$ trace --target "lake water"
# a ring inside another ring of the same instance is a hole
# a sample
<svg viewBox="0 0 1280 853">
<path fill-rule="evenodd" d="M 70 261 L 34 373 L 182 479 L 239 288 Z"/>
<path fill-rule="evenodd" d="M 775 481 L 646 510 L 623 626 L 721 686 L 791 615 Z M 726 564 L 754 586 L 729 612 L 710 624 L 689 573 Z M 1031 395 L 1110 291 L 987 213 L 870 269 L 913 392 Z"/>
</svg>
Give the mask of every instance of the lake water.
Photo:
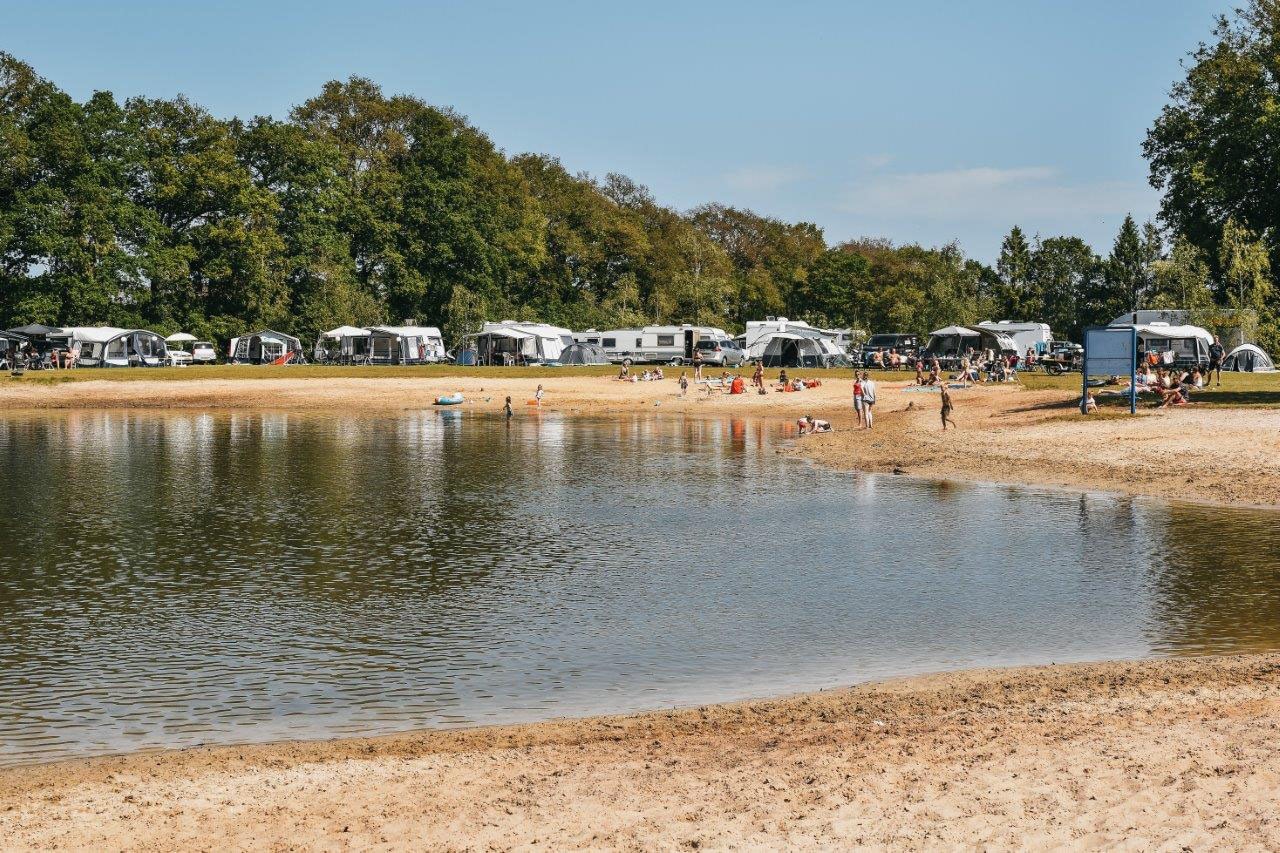
<svg viewBox="0 0 1280 853">
<path fill-rule="evenodd" d="M 841 475 L 776 455 L 786 427 L 766 422 L 630 416 L 598 420 L 522 415 L 512 422 L 460 413 L 415 412 L 389 417 L 99 411 L 0 415 L 0 754 L 0 763 L 21 763 L 150 747 L 352 735 L 655 708 L 814 689 L 892 675 L 974 666 L 1280 648 L 1280 530 L 1276 514 L 1017 488 L 937 484 L 893 477 Z"/>
</svg>

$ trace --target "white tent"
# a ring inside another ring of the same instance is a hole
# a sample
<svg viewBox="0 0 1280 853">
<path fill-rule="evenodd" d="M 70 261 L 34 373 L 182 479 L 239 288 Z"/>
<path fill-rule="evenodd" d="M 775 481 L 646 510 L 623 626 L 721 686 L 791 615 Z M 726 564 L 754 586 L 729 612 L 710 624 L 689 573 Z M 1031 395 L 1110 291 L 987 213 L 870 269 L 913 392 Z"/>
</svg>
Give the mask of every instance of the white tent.
<svg viewBox="0 0 1280 853">
<path fill-rule="evenodd" d="M 96 367 L 158 366 L 167 363 L 169 356 L 164 339 L 154 332 L 138 329 L 125 329 L 114 327 L 68 327 L 49 337 L 65 340 L 68 346 L 79 348 L 78 364 L 83 367 Z"/>
<path fill-rule="evenodd" d="M 1270 356 L 1259 347 L 1253 344 L 1244 344 L 1235 348 L 1226 356 L 1223 366 L 1223 370 L 1245 372 L 1274 372 L 1276 369 Z"/>
<path fill-rule="evenodd" d="M 479 333 L 466 336 L 474 339 L 479 363 L 490 364 L 549 362 L 557 361 L 565 348 L 574 342 L 571 330 L 541 323 L 508 321 L 496 322 L 486 322 Z"/>
<path fill-rule="evenodd" d="M 348 326 L 341 326 L 334 329 L 320 333 L 319 337 L 326 340 L 340 340 L 344 338 L 359 337 L 367 337 L 369 333 L 368 329 L 360 327 Z"/>
<path fill-rule="evenodd" d="M 816 329 L 797 327 L 788 330 L 769 332 L 759 335 L 749 350 L 749 357 L 758 358 L 764 367 L 828 367 L 847 362 L 847 358 L 831 339 Z"/>
<path fill-rule="evenodd" d="M 446 354 L 441 332 L 435 327 L 401 326 L 370 327 L 367 332 L 370 343 L 370 360 L 379 363 L 406 364 L 437 362 L 443 360 Z"/>
</svg>

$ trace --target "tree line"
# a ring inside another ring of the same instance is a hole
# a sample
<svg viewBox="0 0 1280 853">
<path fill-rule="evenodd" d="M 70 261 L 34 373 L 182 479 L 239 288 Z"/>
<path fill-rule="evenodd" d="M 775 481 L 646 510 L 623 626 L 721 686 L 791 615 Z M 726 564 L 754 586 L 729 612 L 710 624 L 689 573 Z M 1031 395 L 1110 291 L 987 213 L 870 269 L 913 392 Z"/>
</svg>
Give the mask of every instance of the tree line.
<svg viewBox="0 0 1280 853">
<path fill-rule="evenodd" d="M 1126 217 L 1107 256 L 1075 236 L 1029 237 L 1014 226 L 994 266 L 966 257 L 957 244 L 931 247 L 865 238 L 830 244 L 820 227 L 713 203 L 678 212 L 626 176 L 571 174 L 554 156 L 505 153 L 462 116 L 408 95 L 387 96 L 367 78 L 330 82 L 285 118 L 221 119 L 186 98 L 117 98 L 102 91 L 79 103 L 17 58 L 0 52 L 0 326 L 117 324 L 220 340 L 266 326 L 309 338 L 325 328 L 415 320 L 442 326 L 451 344 L 486 319 L 535 319 L 575 328 L 690 322 L 740 330 L 747 320 L 782 314 L 825 326 L 914 333 L 985 319 L 1043 320 L 1065 337 L 1136 308 L 1184 308 L 1200 319 L 1242 308 L 1257 320 L 1253 333 L 1270 347 L 1279 343 L 1270 266 L 1280 260 L 1280 152 L 1267 128 L 1276 123 L 1271 58 L 1280 54 L 1280 0 L 1259 0 L 1218 24 L 1214 43 L 1200 47 L 1144 144 L 1153 184 L 1164 192 L 1159 226 Z"/>
</svg>

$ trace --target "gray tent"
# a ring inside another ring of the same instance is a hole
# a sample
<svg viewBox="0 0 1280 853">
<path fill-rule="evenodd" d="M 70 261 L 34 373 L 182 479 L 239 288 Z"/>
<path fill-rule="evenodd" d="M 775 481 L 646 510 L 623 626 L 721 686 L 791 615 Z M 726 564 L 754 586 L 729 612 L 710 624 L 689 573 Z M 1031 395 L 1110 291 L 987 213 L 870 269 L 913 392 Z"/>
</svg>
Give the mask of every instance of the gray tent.
<svg viewBox="0 0 1280 853">
<path fill-rule="evenodd" d="M 1224 360 L 1223 369 L 1229 371 L 1252 372 L 1272 372 L 1276 369 L 1269 355 L 1258 346 L 1251 344 L 1244 344 L 1232 350 Z"/>
<path fill-rule="evenodd" d="M 608 358 L 605 350 L 600 345 L 587 343 L 575 343 L 566 347 L 558 360 L 560 365 L 606 365 L 611 363 Z"/>
</svg>

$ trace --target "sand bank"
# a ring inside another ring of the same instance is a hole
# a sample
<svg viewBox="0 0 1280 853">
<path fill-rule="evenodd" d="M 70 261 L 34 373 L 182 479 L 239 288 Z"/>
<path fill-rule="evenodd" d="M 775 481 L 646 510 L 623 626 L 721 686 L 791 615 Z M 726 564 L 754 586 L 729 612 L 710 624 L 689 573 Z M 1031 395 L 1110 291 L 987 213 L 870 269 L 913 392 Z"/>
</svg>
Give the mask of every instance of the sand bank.
<svg viewBox="0 0 1280 853">
<path fill-rule="evenodd" d="M 1280 656 L 1268 655 L 978 671 L 899 680 L 792 698 L 640 715 L 358 740 L 145 754 L 0 772 L 0 836 L 10 848 L 255 849 L 746 848 L 919 847 L 923 846 L 1236 848 L 1280 846 Z"/>
<path fill-rule="evenodd" d="M 829 379 L 822 387 L 805 392 L 709 396 L 697 389 L 680 399 L 672 369 L 666 382 L 624 383 L 605 376 L 568 375 L 537 379 L 474 376 L 421 378 L 302 378 L 85 381 L 57 384 L 14 382 L 0 385 L 0 409 L 134 407 L 138 408 L 261 409 L 370 413 L 428 408 L 439 395 L 460 391 L 468 398 L 463 410 L 498 412 L 508 394 L 522 417 L 535 411 L 526 405 L 540 382 L 547 390 L 542 410 L 587 414 L 652 411 L 708 415 L 795 418 L 808 413 L 834 422 L 833 434 L 806 438 L 791 451 L 829 465 L 851 470 L 903 472 L 928 477 L 1061 486 L 1152 495 L 1166 498 L 1280 507 L 1280 423 L 1276 410 L 1190 407 L 1157 411 L 1146 409 L 1136 417 L 1113 414 L 1084 418 L 1074 412 L 1072 391 L 1028 391 L 1014 385 L 954 391 L 958 431 L 940 431 L 937 394 L 913 390 L 904 382 L 881 382 L 875 432 L 853 431 L 850 381 Z"/>
</svg>

